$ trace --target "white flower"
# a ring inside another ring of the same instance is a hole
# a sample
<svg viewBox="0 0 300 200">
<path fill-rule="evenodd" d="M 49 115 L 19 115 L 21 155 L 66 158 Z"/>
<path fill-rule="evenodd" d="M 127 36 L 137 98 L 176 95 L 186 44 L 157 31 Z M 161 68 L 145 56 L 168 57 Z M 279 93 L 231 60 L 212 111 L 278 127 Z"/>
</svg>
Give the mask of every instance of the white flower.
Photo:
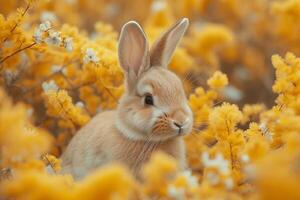
<svg viewBox="0 0 300 200">
<path fill-rule="evenodd" d="M 223 95 L 230 99 L 234 101 L 238 101 L 242 99 L 244 95 L 243 94 L 239 89 L 231 85 L 229 85 L 222 90 Z"/>
<path fill-rule="evenodd" d="M 43 40 L 42 35 L 42 31 L 38 28 L 36 29 L 35 30 L 33 36 L 34 40 L 37 44 L 41 43 Z"/>
<path fill-rule="evenodd" d="M 29 61 L 29 58 L 26 53 L 22 52 L 20 55 L 21 63 L 25 63 Z M 27 67 L 27 65 L 25 65 L 25 67 L 26 69 Z M 24 68 L 21 68 L 23 69 L 24 69 Z M 22 66 L 23 67 L 24 65 Z"/>
<path fill-rule="evenodd" d="M 92 48 L 88 48 L 87 50 L 86 48 L 86 53 L 83 59 L 83 60 L 85 64 L 89 62 L 98 63 L 100 59 L 96 56 L 96 54 Z"/>
<path fill-rule="evenodd" d="M 49 11 L 45 11 L 41 13 L 40 20 L 43 21 L 48 21 L 46 20 L 54 21 L 58 18 L 56 16 L 53 12 Z"/>
<path fill-rule="evenodd" d="M 256 167 L 255 169 L 254 165 L 249 164 L 245 166 L 243 170 L 247 176 L 248 179 L 255 179 L 257 174 Z"/>
<path fill-rule="evenodd" d="M 222 174 L 228 174 L 229 172 L 229 165 L 228 161 L 223 158 L 222 154 L 217 154 L 215 158 L 214 159 L 210 159 L 209 156 L 210 155 L 206 152 L 202 154 L 202 161 L 205 167 L 214 167 L 218 169 Z"/>
<path fill-rule="evenodd" d="M 31 117 L 33 114 L 34 110 L 31 108 L 29 108 L 29 110 L 28 108 L 26 112 L 28 117 Z"/>
<path fill-rule="evenodd" d="M 267 122 L 262 122 L 261 124 L 260 122 L 259 129 L 263 132 L 264 132 L 268 130 L 266 123 Z"/>
<path fill-rule="evenodd" d="M 198 181 L 196 177 L 192 175 L 191 171 L 189 170 L 185 170 L 182 174 L 186 179 L 190 187 L 194 187 L 198 186 Z"/>
<path fill-rule="evenodd" d="M 119 5 L 115 3 L 110 3 L 106 6 L 105 11 L 106 15 L 109 17 L 113 17 L 117 15 L 119 12 L 120 14 L 120 5 Z"/>
<path fill-rule="evenodd" d="M 48 82 L 44 82 L 42 83 L 42 87 L 44 91 L 44 92 L 53 91 L 58 91 L 58 89 L 59 89 L 54 80 L 52 80 Z"/>
<path fill-rule="evenodd" d="M 18 75 L 16 73 L 11 70 L 5 70 L 4 75 L 5 80 L 8 85 L 10 85 L 16 77 Z"/>
<path fill-rule="evenodd" d="M 21 26 L 24 30 L 29 31 L 29 30 L 31 27 L 31 23 L 27 22 L 24 22 Z"/>
<path fill-rule="evenodd" d="M 212 185 L 217 185 L 220 181 L 219 176 L 215 173 L 210 172 L 208 173 L 207 174 L 207 178 Z"/>
<path fill-rule="evenodd" d="M 250 160 L 249 156 L 247 154 L 243 154 L 242 156 L 241 154 L 241 161 L 244 163 L 248 163 Z"/>
<path fill-rule="evenodd" d="M 17 162 L 22 162 L 23 159 L 21 155 L 15 155 L 11 157 L 11 160 Z"/>
<path fill-rule="evenodd" d="M 51 27 L 51 22 L 47 20 L 46 21 L 40 24 L 39 27 L 40 31 L 44 32 L 50 29 Z"/>
<path fill-rule="evenodd" d="M 49 38 L 48 36 L 45 40 L 46 43 L 50 45 L 54 45 L 59 46 L 61 44 L 62 40 L 61 36 L 60 38 L 60 33 L 58 32 L 50 32 L 49 34 Z"/>
<path fill-rule="evenodd" d="M 73 39 L 69 37 L 67 38 L 65 38 L 64 42 L 64 46 L 68 52 L 71 52 L 73 49 Z"/>
<path fill-rule="evenodd" d="M 100 36 L 103 34 L 99 33 L 98 33 L 94 31 L 90 34 L 89 38 L 94 41 Z"/>
<path fill-rule="evenodd" d="M 7 40 L 3 42 L 3 47 L 8 48 L 9 48 L 13 46 L 13 42 L 9 40 Z"/>
<path fill-rule="evenodd" d="M 157 0 L 153 2 L 151 6 L 151 10 L 154 12 L 157 12 L 162 10 L 166 8 L 166 2 L 163 0 Z"/>
<path fill-rule="evenodd" d="M 74 105 L 79 108 L 84 108 L 84 103 L 80 101 L 79 101 Z"/>
<path fill-rule="evenodd" d="M 56 173 L 53 168 L 53 167 L 50 166 L 52 165 L 47 165 L 45 168 L 46 172 L 51 175 L 55 175 Z"/>
<path fill-rule="evenodd" d="M 35 129 L 29 126 L 25 126 L 24 129 L 24 133 L 28 135 L 37 135 L 37 133 Z"/>
<path fill-rule="evenodd" d="M 260 130 L 263 134 L 267 140 L 272 141 L 273 139 L 273 135 L 269 130 L 267 126 L 266 122 L 262 122 L 261 124 L 260 122 L 259 128 Z"/>
<path fill-rule="evenodd" d="M 230 190 L 233 189 L 234 185 L 234 183 L 232 179 L 233 178 L 227 178 L 226 180 L 225 178 L 224 184 L 226 188 L 226 189 Z"/>
<path fill-rule="evenodd" d="M 67 75 L 68 71 L 67 68 L 63 68 L 62 72 L 64 74 L 62 75 Z"/>
<path fill-rule="evenodd" d="M 185 192 L 184 188 L 178 188 L 171 185 L 171 186 L 168 187 L 168 196 L 177 200 L 183 200 L 185 199 L 184 195 L 185 197 Z"/>
<path fill-rule="evenodd" d="M 38 26 L 39 27 L 35 29 L 33 36 L 35 42 L 37 43 L 41 43 L 43 40 L 42 35 L 43 37 L 43 32 L 44 32 L 48 31 L 51 27 L 51 23 L 50 21 L 46 21 L 42 23 Z"/>
<path fill-rule="evenodd" d="M 52 65 L 51 70 L 54 74 L 55 73 L 59 72 L 62 68 L 62 66 L 60 65 Z"/>
<path fill-rule="evenodd" d="M 67 3 L 72 5 L 76 4 L 78 0 L 65 0 Z"/>
<path fill-rule="evenodd" d="M 248 70 L 242 67 L 239 67 L 235 69 L 234 74 L 240 79 L 244 81 L 249 81 L 250 79 L 251 78 Z"/>
</svg>

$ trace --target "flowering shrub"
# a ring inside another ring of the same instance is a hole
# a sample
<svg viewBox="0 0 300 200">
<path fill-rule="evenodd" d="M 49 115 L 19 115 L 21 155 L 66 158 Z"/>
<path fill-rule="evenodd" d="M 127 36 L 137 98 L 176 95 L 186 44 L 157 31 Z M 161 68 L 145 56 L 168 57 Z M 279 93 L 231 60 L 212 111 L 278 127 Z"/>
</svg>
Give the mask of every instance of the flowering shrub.
<svg viewBox="0 0 300 200">
<path fill-rule="evenodd" d="M 115 0 L 109 2 L 93 0 L 11 1 L 0 0 L 0 107 L 0 199 L 66 199 L 247 199 L 300 199 L 300 69 L 299 46 L 300 0 L 276 0 L 264 1 L 242 0 L 185 0 L 177 1 L 159 0 L 134 2 Z M 159 152 L 155 153 L 142 170 L 142 180 L 135 179 L 125 167 L 112 164 L 91 172 L 84 180 L 76 182 L 69 175 L 60 175 L 60 162 L 59 157 L 74 134 L 96 114 L 104 110 L 116 108 L 118 100 L 124 91 L 123 75 L 118 63 L 117 54 L 117 46 L 118 30 L 121 24 L 132 18 L 142 21 L 151 43 L 167 27 L 181 16 L 188 16 L 191 21 L 190 29 L 177 49 L 169 67 L 182 78 L 195 119 L 193 130 L 185 139 L 187 153 L 188 169 L 180 172 L 175 159 Z"/>
</svg>

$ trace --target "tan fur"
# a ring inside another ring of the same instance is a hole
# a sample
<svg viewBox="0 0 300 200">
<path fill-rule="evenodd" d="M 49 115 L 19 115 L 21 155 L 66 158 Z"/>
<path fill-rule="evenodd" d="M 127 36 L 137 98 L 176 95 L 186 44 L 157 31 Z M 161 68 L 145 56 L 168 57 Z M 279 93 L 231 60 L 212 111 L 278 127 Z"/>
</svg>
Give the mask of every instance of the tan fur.
<svg viewBox="0 0 300 200">
<path fill-rule="evenodd" d="M 102 165 L 107 163 L 107 161 L 123 163 L 127 166 L 137 175 L 143 163 L 147 161 L 153 151 L 160 150 L 173 156 L 179 160 L 182 167 L 184 167 L 185 161 L 183 140 L 177 137 L 161 143 L 153 142 L 148 143 L 145 141 L 134 141 L 126 139 L 115 127 L 114 122 L 116 111 L 107 111 L 99 114 L 92 119 L 90 123 L 78 132 L 74 137 L 62 157 L 62 173 L 70 173 L 77 179 L 82 177 L 92 170 Z"/>
<path fill-rule="evenodd" d="M 155 66 L 150 65 L 151 56 L 148 47 L 147 41 L 139 25 L 135 22 L 130 22 L 125 25 L 122 30 L 119 43 L 119 55 L 120 63 L 125 72 L 126 80 L 126 90 L 120 101 L 116 111 L 108 111 L 101 113 L 96 116 L 73 137 L 62 157 L 62 173 L 69 173 L 73 175 L 75 179 L 79 179 L 92 170 L 105 164 L 113 162 L 118 162 L 124 164 L 129 167 L 135 175 L 139 176 L 140 170 L 143 164 L 148 161 L 151 155 L 155 151 L 162 151 L 172 156 L 178 160 L 181 168 L 185 168 L 185 148 L 182 136 L 190 132 L 193 121 L 193 116 L 188 104 L 183 88 L 181 80 L 164 66 L 168 62 L 177 44 L 185 31 L 187 24 L 187 20 L 185 19 L 177 23 L 167 31 L 163 37 L 155 44 L 163 44 L 152 48 L 152 52 L 157 51 L 162 54 L 160 63 L 159 53 L 155 53 Z M 150 93 L 153 97 L 154 105 L 146 105 L 144 101 L 146 96 Z M 136 56 L 137 51 L 142 55 Z"/>
</svg>

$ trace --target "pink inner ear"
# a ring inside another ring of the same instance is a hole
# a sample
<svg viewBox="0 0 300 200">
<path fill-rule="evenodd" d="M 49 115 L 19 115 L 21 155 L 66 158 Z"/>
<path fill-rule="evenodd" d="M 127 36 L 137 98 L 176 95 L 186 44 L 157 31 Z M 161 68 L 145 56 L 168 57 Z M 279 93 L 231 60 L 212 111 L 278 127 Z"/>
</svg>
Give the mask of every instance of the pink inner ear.
<svg viewBox="0 0 300 200">
<path fill-rule="evenodd" d="M 143 59 L 144 55 L 145 47 L 145 42 L 143 38 L 139 37 L 139 33 L 138 35 L 135 31 L 130 37 L 130 46 L 128 50 L 129 50 L 129 60 L 130 68 L 131 66 L 137 75 L 139 71 L 142 64 Z"/>
<path fill-rule="evenodd" d="M 167 67 L 167 66 L 171 60 L 173 54 L 177 46 L 184 34 L 187 28 L 188 24 L 188 19 L 184 18 L 176 23 L 169 29 L 163 34 L 162 34 L 160 38 L 156 41 L 151 49 L 151 56 L 150 54 L 151 65 L 161 66 L 163 67 Z"/>
<path fill-rule="evenodd" d="M 147 56 L 147 42 L 144 34 L 142 30 L 136 22 L 128 22 L 130 23 L 126 24 L 122 30 L 119 43 L 119 55 L 120 63 L 124 70 L 128 72 L 131 68 L 135 73 L 137 76 L 139 72 L 140 71 L 144 64 L 145 57 Z"/>
</svg>

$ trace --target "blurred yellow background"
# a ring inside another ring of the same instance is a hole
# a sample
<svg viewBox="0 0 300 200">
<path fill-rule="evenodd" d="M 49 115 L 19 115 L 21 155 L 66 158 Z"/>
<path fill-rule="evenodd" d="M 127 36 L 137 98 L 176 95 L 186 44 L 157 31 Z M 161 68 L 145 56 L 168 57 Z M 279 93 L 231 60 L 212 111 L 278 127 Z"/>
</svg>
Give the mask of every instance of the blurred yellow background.
<svg viewBox="0 0 300 200">
<path fill-rule="evenodd" d="M 0 170 L 0 198 L 27 199 L 290 199 L 300 199 L 300 61 L 300 0 L 88 0 L 0 0 Z M 189 171 L 179 172 L 175 160 L 163 154 L 156 154 L 143 170 L 144 182 L 137 180 L 122 166 L 108 166 L 94 172 L 83 181 L 74 182 L 71 177 L 59 175 L 60 165 L 59 157 L 73 135 L 97 113 L 109 109 L 115 109 L 119 98 L 123 92 L 123 75 L 118 63 L 117 52 L 117 42 L 121 26 L 129 20 L 136 20 L 142 25 L 151 43 L 167 28 L 183 16 L 189 18 L 190 25 L 170 64 L 170 69 L 179 75 L 183 81 L 195 119 L 194 131 L 185 138 Z M 50 168 L 52 175 L 45 171 L 45 167 Z"/>
</svg>

